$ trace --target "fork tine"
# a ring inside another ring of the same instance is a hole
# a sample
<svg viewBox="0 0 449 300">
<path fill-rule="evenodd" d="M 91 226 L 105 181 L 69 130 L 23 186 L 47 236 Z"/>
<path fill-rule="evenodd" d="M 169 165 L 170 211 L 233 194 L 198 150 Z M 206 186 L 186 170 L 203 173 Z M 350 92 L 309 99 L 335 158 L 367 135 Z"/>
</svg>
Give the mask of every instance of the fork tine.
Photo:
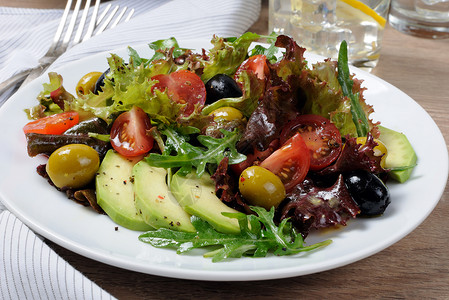
<svg viewBox="0 0 449 300">
<path fill-rule="evenodd" d="M 22 82 L 21 87 L 25 86 L 29 82 L 43 73 L 48 67 L 54 61 L 67 50 L 71 36 L 75 26 L 82 0 L 77 0 L 70 22 L 63 40 L 60 46 L 58 48 L 62 34 L 63 33 L 72 4 L 73 0 L 67 0 L 67 3 L 54 37 L 49 49 L 45 55 L 39 59 L 39 65 L 30 69 L 23 71 L 0 84 L 0 94 L 15 85 Z M 82 41 L 84 41 L 90 38 L 95 28 L 102 20 L 106 15 L 111 5 L 110 3 L 97 21 L 97 15 L 99 10 L 100 0 L 96 0 L 95 6 L 87 32 Z M 73 45 L 79 42 L 79 40 L 85 25 L 91 0 L 85 0 L 89 2 L 85 4 L 84 11 L 80 21 L 79 27 L 75 36 L 73 43 Z M 119 8 L 118 4 L 98 31 L 96 35 L 104 31 L 112 19 Z M 126 6 L 120 13 L 112 26 L 116 26 L 120 21 L 127 9 Z M 132 16 L 134 12 L 133 8 L 123 22 L 127 22 Z"/>
<path fill-rule="evenodd" d="M 77 18 L 80 7 L 82 0 L 77 0 L 75 7 L 73 11 L 72 16 L 70 21 L 69 26 L 66 32 L 64 39 L 60 48 L 60 51 L 64 52 L 65 51 L 67 47 L 73 32 Z"/>
<path fill-rule="evenodd" d="M 56 47 L 61 37 L 63 30 L 65 26 L 68 15 L 72 4 L 72 0 L 68 0 L 59 24 L 52 43 L 48 52 L 49 53 L 55 50 Z"/>
<path fill-rule="evenodd" d="M 125 19 L 124 21 L 125 23 L 129 21 L 134 13 L 134 8 L 133 8 Z"/>
<path fill-rule="evenodd" d="M 110 2 L 99 17 L 96 23 L 96 26 L 98 26 L 106 15 L 110 8 L 111 8 L 112 4 Z"/>
<path fill-rule="evenodd" d="M 83 42 L 89 39 L 92 35 L 95 28 L 96 24 L 97 15 L 99 10 L 100 0 L 96 0 L 96 1 L 93 12 L 92 13 L 91 20 L 87 31 L 82 41 Z"/>
<path fill-rule="evenodd" d="M 127 9 L 127 7 L 124 7 L 113 23 L 110 28 L 114 28 L 118 24 L 125 13 Z"/>
<path fill-rule="evenodd" d="M 103 32 L 104 30 L 108 25 L 112 19 L 119 8 L 118 4 L 117 6 L 115 6 L 113 10 L 106 20 L 105 21 L 98 30 L 95 35 L 97 35 Z"/>
<path fill-rule="evenodd" d="M 81 38 L 82 32 L 83 32 L 87 17 L 90 6 L 91 0 L 86 0 L 86 1 L 83 13 L 80 20 L 77 31 L 73 40 L 72 45 L 74 45 L 78 44 Z"/>
</svg>

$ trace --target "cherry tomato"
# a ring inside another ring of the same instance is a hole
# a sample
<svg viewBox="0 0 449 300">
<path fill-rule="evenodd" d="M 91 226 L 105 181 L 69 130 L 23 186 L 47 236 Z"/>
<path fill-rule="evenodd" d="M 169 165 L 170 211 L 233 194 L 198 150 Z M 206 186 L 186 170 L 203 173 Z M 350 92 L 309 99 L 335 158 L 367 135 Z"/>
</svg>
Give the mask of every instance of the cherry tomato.
<svg viewBox="0 0 449 300">
<path fill-rule="evenodd" d="M 261 163 L 260 166 L 269 170 L 278 176 L 283 183 L 287 192 L 291 191 L 295 186 L 303 181 L 309 170 L 311 158 L 309 151 L 303 139 L 299 133 L 297 133 L 284 144 Z"/>
<path fill-rule="evenodd" d="M 61 134 L 73 126 L 79 123 L 79 114 L 76 112 L 65 112 L 61 113 L 52 115 L 32 121 L 26 124 L 23 128 L 24 133 L 56 134 L 55 135 Z"/>
<path fill-rule="evenodd" d="M 250 57 L 242 63 L 236 72 L 234 77 L 236 81 L 238 77 L 238 76 L 242 71 L 246 71 L 249 70 L 255 73 L 259 79 L 264 80 L 268 76 L 269 72 L 269 70 L 266 61 L 266 56 L 262 54 L 258 54 L 260 55 L 255 55 Z"/>
<path fill-rule="evenodd" d="M 189 116 L 194 111 L 195 105 L 199 105 L 203 106 L 206 100 L 206 89 L 204 84 L 200 77 L 191 71 L 185 70 L 180 70 L 169 74 L 160 74 L 152 77 L 151 79 L 159 81 L 153 86 L 152 90 L 157 89 L 163 92 L 166 88 L 168 94 L 171 99 L 179 103 L 186 105 L 182 113 L 183 116 Z"/>
<path fill-rule="evenodd" d="M 141 155 L 147 153 L 152 149 L 154 140 L 148 133 L 151 127 L 150 118 L 141 108 L 134 106 L 131 110 L 120 114 L 113 124 L 110 136 L 111 143 L 114 149 L 123 156 L 132 157 Z"/>
<path fill-rule="evenodd" d="M 281 133 L 281 142 L 286 140 L 298 132 L 300 133 L 310 151 L 311 158 L 310 169 L 313 170 L 319 170 L 331 164 L 340 154 L 342 147 L 341 135 L 336 126 L 327 119 L 321 116 L 315 115 L 300 115 L 285 126 Z"/>
<path fill-rule="evenodd" d="M 237 81 L 239 76 L 242 71 L 249 71 L 247 70 L 254 72 L 257 76 L 263 83 L 265 85 L 266 80 L 269 75 L 269 69 L 266 60 L 266 56 L 262 54 L 252 56 L 243 62 L 235 73 L 234 78 L 237 82 L 243 91 L 243 87 L 241 83 Z"/>
</svg>

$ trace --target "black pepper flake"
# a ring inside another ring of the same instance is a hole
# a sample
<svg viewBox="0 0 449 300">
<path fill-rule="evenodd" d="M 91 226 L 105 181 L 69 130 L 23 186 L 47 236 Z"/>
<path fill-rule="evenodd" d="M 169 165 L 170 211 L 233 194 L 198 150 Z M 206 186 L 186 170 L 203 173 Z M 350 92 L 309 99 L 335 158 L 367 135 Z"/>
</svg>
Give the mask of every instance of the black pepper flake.
<svg viewBox="0 0 449 300">
<path fill-rule="evenodd" d="M 116 231 L 118 231 L 118 227 L 116 225 L 115 230 Z"/>
<path fill-rule="evenodd" d="M 125 181 L 124 179 L 123 184 L 126 185 L 127 183 L 126 179 Z"/>
</svg>

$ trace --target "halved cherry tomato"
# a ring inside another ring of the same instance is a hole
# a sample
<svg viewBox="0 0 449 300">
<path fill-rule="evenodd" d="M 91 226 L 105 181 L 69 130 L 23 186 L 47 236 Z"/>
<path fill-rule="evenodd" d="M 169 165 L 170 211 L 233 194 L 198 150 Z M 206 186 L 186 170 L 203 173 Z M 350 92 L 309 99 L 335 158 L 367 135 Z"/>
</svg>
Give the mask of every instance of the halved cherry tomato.
<svg viewBox="0 0 449 300">
<path fill-rule="evenodd" d="M 131 157 L 138 156 L 147 153 L 152 149 L 154 140 L 153 137 L 148 134 L 148 130 L 150 130 L 151 126 L 150 118 L 148 116 L 141 108 L 134 106 L 132 109 L 119 115 L 113 124 L 110 135 L 110 140 L 113 147 L 117 152 L 124 156 Z"/>
<path fill-rule="evenodd" d="M 252 56 L 243 62 L 237 70 L 234 76 L 234 78 L 237 82 L 243 91 L 243 87 L 241 83 L 237 81 L 237 80 L 239 76 L 242 71 L 249 71 L 247 70 L 254 72 L 261 81 L 265 84 L 265 82 L 269 75 L 269 69 L 266 60 L 266 56 L 262 54 L 258 54 L 260 55 L 256 55 Z"/>
<path fill-rule="evenodd" d="M 259 79 L 264 80 L 268 76 L 269 72 L 269 70 L 266 61 L 266 56 L 262 54 L 258 54 L 250 57 L 242 63 L 236 72 L 234 78 L 237 79 L 239 74 L 243 71 L 245 71 L 249 70 L 255 73 Z"/>
<path fill-rule="evenodd" d="M 24 133 L 56 134 L 55 135 L 61 134 L 73 126 L 79 123 L 79 114 L 76 112 L 65 112 L 63 113 L 55 114 L 32 121 L 26 124 L 23 128 Z"/>
<path fill-rule="evenodd" d="M 310 151 L 311 159 L 310 170 L 319 170 L 331 164 L 340 154 L 342 147 L 341 134 L 334 124 L 324 117 L 316 115 L 300 115 L 285 126 L 281 133 L 281 142 L 286 140 L 298 132 L 300 133 Z"/>
<path fill-rule="evenodd" d="M 295 186 L 303 181 L 309 170 L 310 164 L 310 156 L 309 151 L 303 139 L 299 133 L 297 133 L 284 144 L 261 163 L 260 166 L 269 170 L 278 176 L 283 183 L 287 192 L 291 191 Z"/>
<path fill-rule="evenodd" d="M 168 94 L 171 99 L 179 103 L 186 105 L 182 113 L 183 116 L 189 116 L 194 111 L 195 105 L 199 105 L 203 106 L 206 100 L 206 89 L 204 84 L 200 77 L 191 71 L 185 70 L 180 70 L 169 74 L 160 74 L 152 77 L 151 79 L 159 81 L 153 86 L 152 90 L 157 89 L 163 92 L 166 88 Z"/>
</svg>

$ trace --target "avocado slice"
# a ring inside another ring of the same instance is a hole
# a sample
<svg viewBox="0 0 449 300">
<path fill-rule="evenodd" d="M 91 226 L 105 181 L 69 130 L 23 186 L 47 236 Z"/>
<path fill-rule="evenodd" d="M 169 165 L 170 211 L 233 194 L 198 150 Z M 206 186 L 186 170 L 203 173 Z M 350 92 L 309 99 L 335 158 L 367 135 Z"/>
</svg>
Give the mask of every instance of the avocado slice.
<svg viewBox="0 0 449 300">
<path fill-rule="evenodd" d="M 191 232 L 196 232 L 196 231 L 190 220 L 190 216 L 179 204 L 169 190 L 166 181 L 167 171 L 163 168 L 154 167 L 149 165 L 145 161 L 141 161 L 134 166 L 133 170 L 135 198 L 135 205 L 137 209 L 141 214 L 145 222 L 155 228 L 168 228 L 173 230 Z"/>
<path fill-rule="evenodd" d="M 387 149 L 387 154 L 385 162 L 385 169 L 394 168 L 400 168 L 409 167 L 409 168 L 401 171 L 397 170 L 392 170 L 390 173 L 390 177 L 402 183 L 406 181 L 410 178 L 413 168 L 417 161 L 417 156 L 412 146 L 407 138 L 404 134 L 387 128 L 382 126 L 378 126 L 380 133 L 379 140 L 383 142 Z"/>
<path fill-rule="evenodd" d="M 99 168 L 96 178 L 96 189 L 97 201 L 99 205 L 114 222 L 128 229 L 142 231 L 152 230 L 153 228 L 146 223 L 135 207 L 134 202 L 134 192 L 131 178 L 132 174 L 132 169 L 139 159 L 133 158 L 125 158 L 113 150 L 109 150 L 106 154 Z"/>
<path fill-rule="evenodd" d="M 189 173 L 186 177 L 182 176 L 177 173 L 171 178 L 170 188 L 172 193 L 178 202 L 185 211 L 206 221 L 219 232 L 236 234 L 240 233 L 240 227 L 237 219 L 229 218 L 222 215 L 222 212 L 238 213 L 238 211 L 229 207 L 218 198 L 215 193 L 215 184 L 206 173 L 200 178 L 197 177 L 195 173 Z"/>
</svg>

